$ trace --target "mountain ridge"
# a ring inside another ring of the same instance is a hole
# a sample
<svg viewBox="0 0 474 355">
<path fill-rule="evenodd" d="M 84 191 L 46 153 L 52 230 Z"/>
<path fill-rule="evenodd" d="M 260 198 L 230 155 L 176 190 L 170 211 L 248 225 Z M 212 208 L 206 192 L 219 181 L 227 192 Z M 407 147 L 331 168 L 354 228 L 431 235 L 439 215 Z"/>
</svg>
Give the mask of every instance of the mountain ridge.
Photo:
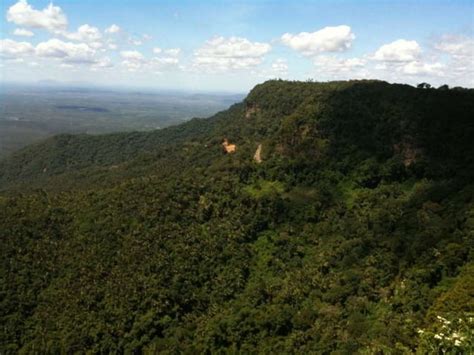
<svg viewBox="0 0 474 355">
<path fill-rule="evenodd" d="M 33 352 L 256 353 L 426 353 L 434 350 L 470 353 L 474 348 L 470 335 L 473 330 L 474 212 L 473 157 L 474 103 L 472 91 L 423 89 L 377 81 L 358 81 L 325 83 L 270 81 L 255 87 L 244 101 L 208 119 L 194 119 L 184 124 L 153 132 L 87 136 L 60 136 L 23 150 L 0 163 L 0 246 L 2 287 L 0 348 L 4 353 Z M 221 145 L 226 139 L 237 147 L 230 155 Z M 253 159 L 260 148 L 260 164 Z"/>
<path fill-rule="evenodd" d="M 254 88 L 243 102 L 235 105 L 229 111 L 223 111 L 209 119 L 194 119 L 187 123 L 161 130 L 150 132 L 117 133 L 101 136 L 73 135 L 60 135 L 16 153 L 12 158 L 2 160 L 0 168 L 0 183 L 5 180 L 5 171 L 10 171 L 15 168 L 28 171 L 28 167 L 4 167 L 12 160 L 21 160 L 33 165 L 36 175 L 44 170 L 51 170 L 47 162 L 36 162 L 27 155 L 35 155 L 44 148 L 51 148 L 57 156 L 52 163 L 60 166 L 64 169 L 70 165 L 80 167 L 88 164 L 111 165 L 133 159 L 133 155 L 154 152 L 174 144 L 178 145 L 188 141 L 205 138 L 207 132 L 207 144 L 214 139 L 224 139 L 228 136 L 238 138 L 242 135 L 252 135 L 254 139 L 263 140 L 276 133 L 281 133 L 285 128 L 279 127 L 281 119 L 286 118 L 282 125 L 288 124 L 287 130 L 299 129 L 288 115 L 299 107 L 301 111 L 306 99 L 308 106 L 314 106 L 314 100 L 320 100 L 319 104 L 324 105 L 324 101 L 332 100 L 336 102 L 338 93 L 353 89 L 351 95 L 357 95 L 357 88 L 361 86 L 365 96 L 368 91 L 387 91 L 387 96 L 401 94 L 398 102 L 404 101 L 403 97 L 415 93 L 420 96 L 434 96 L 429 100 L 437 100 L 436 96 L 443 97 L 450 96 L 473 96 L 468 92 L 450 92 L 434 90 L 418 89 L 405 85 L 392 85 L 379 81 L 359 81 L 326 83 L 269 81 Z M 407 150 L 417 151 L 416 146 L 411 148 L 413 137 L 402 137 L 390 147 L 384 149 L 397 149 L 402 153 Z M 82 149 L 81 154 L 77 154 L 77 158 L 87 161 L 74 161 L 75 157 L 70 157 L 69 161 L 55 150 Z M 222 121 L 223 116 L 241 116 L 243 107 L 245 107 L 245 121 L 240 118 L 234 120 L 241 123 L 241 127 L 234 125 L 228 121 Z M 258 113 L 254 106 L 259 106 L 258 110 L 264 110 L 270 118 L 259 122 Z M 300 114 L 318 115 L 316 112 L 297 112 L 296 115 Z M 98 147 L 90 152 L 82 146 Z M 107 146 L 101 147 L 101 141 L 106 141 Z M 290 86 L 302 86 L 293 91 Z M 468 139 L 471 133 L 468 129 L 465 133 Z M 375 141 L 374 137 L 368 137 L 367 141 Z M 331 102 L 327 105 L 342 106 Z M 218 137 L 211 137 L 213 130 Z M 273 105 L 275 105 L 277 112 L 273 112 Z M 289 92 L 298 93 L 289 96 Z M 347 101 L 347 96 L 341 99 Z M 399 127 L 392 128 L 400 131 Z M 248 112 L 252 112 L 252 119 Z M 421 124 L 430 124 L 423 121 Z M 269 99 L 264 95 L 270 95 Z M 388 99 L 394 100 L 393 96 Z"/>
</svg>

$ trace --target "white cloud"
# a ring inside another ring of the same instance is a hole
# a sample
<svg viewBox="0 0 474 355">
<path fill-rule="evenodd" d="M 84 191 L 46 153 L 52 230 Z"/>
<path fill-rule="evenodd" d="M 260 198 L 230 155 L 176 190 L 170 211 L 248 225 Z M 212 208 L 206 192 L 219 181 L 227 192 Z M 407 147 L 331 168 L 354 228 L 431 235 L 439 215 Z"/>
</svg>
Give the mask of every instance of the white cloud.
<svg viewBox="0 0 474 355">
<path fill-rule="evenodd" d="M 262 63 L 262 58 L 236 58 L 214 57 L 196 57 L 193 62 L 193 66 L 196 68 L 205 68 L 211 71 L 225 71 L 233 69 L 245 69 L 257 66 Z"/>
<path fill-rule="evenodd" d="M 29 55 L 34 53 L 34 47 L 28 42 L 18 42 L 13 40 L 7 39 L 2 39 L 0 42 L 0 57 L 5 58 L 9 58 L 13 59 L 16 58 L 20 58 L 24 56 Z"/>
<path fill-rule="evenodd" d="M 433 46 L 435 50 L 425 53 L 416 41 L 400 39 L 382 46 L 370 58 L 379 63 L 374 67 L 378 77 L 387 78 L 392 81 L 415 83 L 415 80 L 420 80 L 438 83 L 442 80 L 447 80 L 453 82 L 458 81 L 454 78 L 457 76 L 460 81 L 466 83 L 466 78 L 469 71 L 462 69 L 464 65 L 463 63 L 468 54 L 469 41 L 463 40 L 456 42 L 454 37 L 445 37 Z M 438 53 L 447 54 L 450 59 L 449 65 Z M 472 68 L 472 62 L 474 57 L 471 53 L 469 66 Z"/>
<path fill-rule="evenodd" d="M 139 71 L 154 72 L 167 69 L 179 68 L 179 59 L 175 56 L 167 56 L 155 57 L 151 59 L 147 59 L 141 52 L 134 50 L 128 50 L 126 51 L 121 51 L 120 54 L 123 60 L 120 64 L 129 71 L 134 72 Z M 156 49 L 155 53 L 162 53 L 164 52 Z"/>
<path fill-rule="evenodd" d="M 144 60 L 144 55 L 139 52 L 134 50 L 131 50 L 127 51 L 121 51 L 120 53 L 121 57 L 127 60 L 141 61 Z"/>
<path fill-rule="evenodd" d="M 424 63 L 420 61 L 413 61 L 408 63 L 401 67 L 401 71 L 405 74 L 410 75 L 431 75 L 442 76 L 443 74 L 444 65 L 440 63 Z"/>
<path fill-rule="evenodd" d="M 457 35 L 445 35 L 436 42 L 434 46 L 435 50 L 442 54 L 444 56 L 448 56 L 448 61 L 447 65 L 450 69 L 445 71 L 446 78 L 449 78 L 451 83 L 455 85 L 464 85 L 472 87 L 474 86 L 474 37 L 469 37 Z"/>
<path fill-rule="evenodd" d="M 85 24 L 78 28 L 76 32 L 69 33 L 65 32 L 61 34 L 68 39 L 82 42 L 86 42 L 97 43 L 102 39 L 102 35 L 97 27 L 92 26 Z"/>
<path fill-rule="evenodd" d="M 134 50 L 130 50 L 126 51 L 121 51 L 120 54 L 123 59 L 125 59 L 120 63 L 130 71 L 136 71 L 142 69 L 147 63 L 142 53 L 139 52 Z"/>
<path fill-rule="evenodd" d="M 121 31 L 121 29 L 118 25 L 114 24 L 113 24 L 105 30 L 106 33 L 113 34 L 117 33 Z"/>
<path fill-rule="evenodd" d="M 373 59 L 380 61 L 389 62 L 409 62 L 417 60 L 421 54 L 421 49 L 418 43 L 414 40 L 410 41 L 408 40 L 400 39 L 395 41 L 388 44 L 383 45 L 374 53 Z"/>
<path fill-rule="evenodd" d="M 435 45 L 436 49 L 455 58 L 469 58 L 474 61 L 474 38 L 464 37 L 466 36 L 460 36 L 446 35 L 441 38 Z"/>
<path fill-rule="evenodd" d="M 314 64 L 319 67 L 323 70 L 326 70 L 331 72 L 344 71 L 350 71 L 355 69 L 364 67 L 366 63 L 366 60 L 359 58 L 352 58 L 346 59 L 338 58 L 334 56 L 319 56 L 314 59 Z"/>
<path fill-rule="evenodd" d="M 193 67 L 197 69 L 206 69 L 212 71 L 225 71 L 235 69 L 245 69 L 256 66 L 262 63 L 264 55 L 268 53 L 271 49 L 270 45 L 266 43 L 252 42 L 245 38 L 233 37 L 228 38 L 220 37 L 215 37 L 205 42 L 203 46 L 194 52 Z"/>
<path fill-rule="evenodd" d="M 131 72 L 142 70 L 153 71 L 175 68 L 177 68 L 179 64 L 179 59 L 175 56 L 169 56 L 155 57 L 150 60 L 146 59 L 143 54 L 137 51 L 133 50 L 119 52 L 121 56 L 124 60 L 120 63 Z M 154 53 L 161 53 L 163 52 L 158 50 Z"/>
<path fill-rule="evenodd" d="M 143 63 L 139 61 L 127 60 L 125 60 L 121 62 L 122 66 L 126 67 L 128 70 L 132 72 L 142 69 L 143 65 Z"/>
<path fill-rule="evenodd" d="M 157 64 L 159 66 L 171 66 L 179 64 L 179 59 L 178 59 L 174 57 L 155 57 L 157 58 L 153 58 L 152 62 L 155 64 Z"/>
<path fill-rule="evenodd" d="M 308 57 L 312 57 L 324 52 L 339 52 L 344 51 L 350 48 L 355 37 L 355 36 L 352 32 L 350 27 L 346 25 L 340 25 L 342 26 L 327 27 L 315 32 L 310 33 L 306 32 L 302 32 L 294 35 L 286 32 L 281 38 L 281 40 L 284 44 Z"/>
<path fill-rule="evenodd" d="M 115 50 L 119 47 L 114 43 L 109 43 L 108 45 L 108 49 L 113 50 Z"/>
<path fill-rule="evenodd" d="M 113 64 L 110 58 L 108 57 L 104 57 L 99 59 L 91 66 L 92 70 L 96 70 L 105 68 L 109 68 L 113 67 Z"/>
<path fill-rule="evenodd" d="M 152 36 L 147 34 L 143 34 L 142 37 L 145 41 L 148 41 L 152 39 L 153 38 Z"/>
<path fill-rule="evenodd" d="M 288 74 L 288 67 L 287 60 L 285 59 L 280 59 L 282 58 L 275 60 L 272 64 L 271 68 L 272 72 L 276 74 L 276 75 L 280 74 L 280 75 L 284 76 Z"/>
<path fill-rule="evenodd" d="M 392 81 L 414 83 L 414 80 L 434 81 L 436 82 L 441 78 L 445 76 L 446 65 L 436 60 L 436 56 L 432 54 L 424 54 L 419 44 L 414 40 L 400 39 L 381 46 L 374 54 L 368 57 L 377 63 L 374 67 L 377 77 L 383 78 Z"/>
<path fill-rule="evenodd" d="M 159 54 L 163 54 L 164 56 L 156 59 L 167 61 L 170 62 L 173 58 L 177 61 L 176 57 L 180 56 L 181 50 L 180 48 L 163 49 L 158 47 L 154 47 L 156 48 L 153 48 L 153 53 L 159 55 Z"/>
<path fill-rule="evenodd" d="M 175 57 L 180 55 L 181 51 L 181 49 L 179 48 L 170 48 L 172 49 L 168 49 L 164 50 L 164 53 L 169 56 Z"/>
<path fill-rule="evenodd" d="M 321 55 L 316 57 L 315 57 L 313 62 L 315 66 L 316 76 L 318 79 L 331 80 L 342 80 L 366 78 L 370 76 L 366 66 L 368 61 L 364 58 L 339 58 L 333 55 Z"/>
<path fill-rule="evenodd" d="M 7 12 L 7 21 L 22 26 L 45 29 L 51 32 L 56 32 L 65 30 L 67 28 L 68 22 L 66 15 L 62 12 L 61 8 L 50 3 L 47 7 L 42 10 L 37 10 L 28 4 L 27 0 L 19 0 L 18 2 L 10 7 Z"/>
<path fill-rule="evenodd" d="M 252 77 L 261 78 L 265 80 L 283 78 L 288 75 L 288 64 L 286 59 L 282 58 L 278 58 L 273 61 L 270 66 L 263 66 L 256 68 L 250 70 L 249 73 Z"/>
<path fill-rule="evenodd" d="M 34 34 L 33 32 L 23 28 L 16 28 L 13 33 L 15 36 L 19 36 L 30 37 L 34 36 Z"/>
<path fill-rule="evenodd" d="M 58 58 L 67 63 L 95 63 L 96 59 L 94 58 L 95 50 L 84 43 L 78 43 L 66 42 L 56 39 L 51 39 L 47 41 L 39 43 L 36 47 L 36 54 L 40 57 Z"/>
<path fill-rule="evenodd" d="M 129 38 L 128 42 L 133 45 L 137 46 L 141 46 L 143 43 L 143 41 L 139 39 L 131 38 Z"/>
</svg>

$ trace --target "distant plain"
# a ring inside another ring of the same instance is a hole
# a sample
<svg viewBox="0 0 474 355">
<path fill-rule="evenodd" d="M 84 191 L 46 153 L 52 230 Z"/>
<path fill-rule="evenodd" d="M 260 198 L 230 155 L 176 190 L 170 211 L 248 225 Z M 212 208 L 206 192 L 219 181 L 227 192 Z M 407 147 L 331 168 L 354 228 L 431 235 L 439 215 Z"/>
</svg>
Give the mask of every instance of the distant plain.
<svg viewBox="0 0 474 355">
<path fill-rule="evenodd" d="M 225 94 L 178 92 L 154 92 L 134 90 L 121 90 L 58 86 L 37 86 L 3 85 L 0 92 L 0 159 L 27 145 L 60 133 L 73 133 L 100 134 L 123 131 L 140 131 L 158 129 L 183 122 L 194 117 L 207 117 L 227 108 L 232 104 L 241 100 L 244 95 L 236 94 Z"/>
</svg>

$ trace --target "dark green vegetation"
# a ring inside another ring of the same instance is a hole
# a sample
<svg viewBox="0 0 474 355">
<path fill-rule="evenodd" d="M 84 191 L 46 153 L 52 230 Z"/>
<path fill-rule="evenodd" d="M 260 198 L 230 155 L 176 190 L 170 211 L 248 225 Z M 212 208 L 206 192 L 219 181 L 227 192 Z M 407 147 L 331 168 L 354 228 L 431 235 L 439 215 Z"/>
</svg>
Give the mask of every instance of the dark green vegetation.
<svg viewBox="0 0 474 355">
<path fill-rule="evenodd" d="M 316 83 L 272 81 L 255 87 L 244 101 L 209 119 L 195 119 L 180 125 L 153 132 L 114 134 L 102 136 L 61 135 L 25 149 L 0 163 L 1 333 L 1 352 L 50 353 L 68 352 L 245 353 L 439 353 L 472 353 L 474 349 L 474 94 L 469 90 L 435 90 L 371 81 Z M 221 143 L 225 139 L 238 147 L 234 154 L 224 154 Z M 260 143 L 262 163 L 252 160 Z"/>
<path fill-rule="evenodd" d="M 242 95 L 218 94 L 205 94 L 174 92 L 133 92 L 75 87 L 48 86 L 22 86 L 12 85 L 0 85 L 0 159 L 18 149 L 51 136 L 63 133 L 77 133 L 100 134 L 122 131 L 146 131 L 184 122 L 194 117 L 208 117 L 242 99 Z"/>
</svg>

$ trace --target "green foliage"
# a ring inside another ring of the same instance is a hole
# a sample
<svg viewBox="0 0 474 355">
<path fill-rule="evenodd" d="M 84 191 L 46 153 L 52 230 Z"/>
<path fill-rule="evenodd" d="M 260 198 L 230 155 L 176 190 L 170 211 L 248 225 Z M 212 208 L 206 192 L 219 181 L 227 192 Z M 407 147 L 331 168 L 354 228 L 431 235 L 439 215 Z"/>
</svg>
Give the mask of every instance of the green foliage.
<svg viewBox="0 0 474 355">
<path fill-rule="evenodd" d="M 156 132 L 87 136 L 58 136 L 0 162 L 0 202 L 1 312 L 0 353 L 141 353 L 385 353 L 472 352 L 472 332 L 474 256 L 473 107 L 472 92 L 459 90 L 423 90 L 375 81 L 319 83 L 271 81 L 255 87 L 244 102 L 205 120 L 196 120 Z M 221 144 L 224 137 L 238 146 L 234 154 L 224 154 Z M 263 163 L 251 159 L 258 144 L 263 144 Z"/>
<path fill-rule="evenodd" d="M 258 180 L 257 182 L 244 188 L 244 191 L 253 197 L 259 199 L 267 197 L 269 198 L 279 196 L 284 190 L 284 186 L 281 182 L 275 181 Z"/>
</svg>

